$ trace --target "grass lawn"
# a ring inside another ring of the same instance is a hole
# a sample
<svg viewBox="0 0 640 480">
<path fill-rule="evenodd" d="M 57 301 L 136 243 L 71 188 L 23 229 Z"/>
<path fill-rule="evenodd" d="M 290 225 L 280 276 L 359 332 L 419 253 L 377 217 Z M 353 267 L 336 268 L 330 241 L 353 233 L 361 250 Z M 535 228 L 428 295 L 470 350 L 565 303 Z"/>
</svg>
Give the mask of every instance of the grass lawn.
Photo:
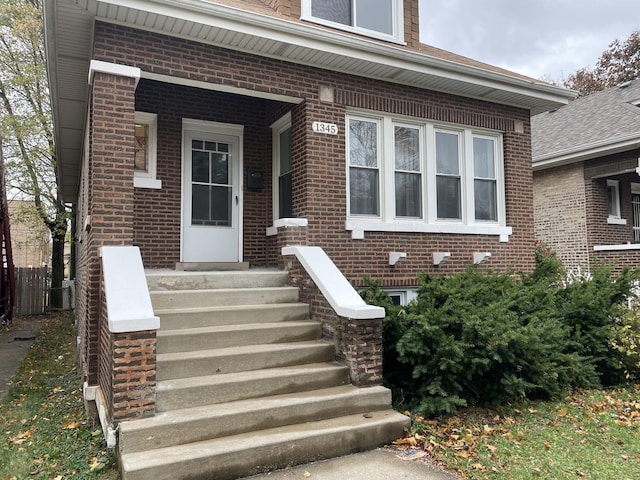
<svg viewBox="0 0 640 480">
<path fill-rule="evenodd" d="M 640 480 L 640 384 L 626 389 L 579 391 L 559 402 L 533 402 L 490 410 L 468 409 L 456 416 L 431 420 L 414 417 L 412 434 L 396 443 L 413 457 L 429 456 L 466 478 L 495 480 L 518 479 L 551 479 Z M 82 399 L 81 380 L 78 372 L 74 326 L 68 314 L 55 314 L 47 318 L 30 352 L 14 378 L 12 387 L 0 408 L 0 480 L 37 478 L 58 480 L 95 478 L 105 480 L 119 479 L 112 452 L 106 450 L 100 426 L 87 421 Z"/>
<path fill-rule="evenodd" d="M 13 379 L 13 384 L 0 407 L 0 480 L 43 479 L 81 479 L 96 478 L 108 480 L 119 478 L 112 454 L 105 447 L 100 426 L 87 421 L 82 398 L 82 386 L 77 364 L 75 327 L 67 312 L 48 316 L 30 351 Z"/>
<path fill-rule="evenodd" d="M 397 442 L 413 452 L 416 458 L 426 454 L 466 478 L 498 480 L 515 479 L 552 479 L 633 480 L 640 479 L 640 384 L 625 389 L 607 390 L 592 390 L 575 392 L 564 400 L 555 402 L 534 402 L 491 410 L 469 409 L 457 416 L 432 420 L 417 417 L 413 419 L 412 435 Z"/>
</svg>

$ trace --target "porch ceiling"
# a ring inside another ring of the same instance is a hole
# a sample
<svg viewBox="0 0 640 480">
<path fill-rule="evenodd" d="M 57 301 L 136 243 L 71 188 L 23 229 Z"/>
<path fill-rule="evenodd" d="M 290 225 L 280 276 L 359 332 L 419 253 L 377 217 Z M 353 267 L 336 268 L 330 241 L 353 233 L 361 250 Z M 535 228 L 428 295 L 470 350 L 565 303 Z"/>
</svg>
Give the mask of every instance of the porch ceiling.
<svg viewBox="0 0 640 480">
<path fill-rule="evenodd" d="M 122 24 L 237 50 L 335 71 L 524 108 L 537 113 L 566 104 L 574 96 L 573 92 L 518 75 L 491 68 L 482 68 L 473 62 L 465 63 L 409 50 L 393 45 L 367 40 L 279 17 L 251 12 L 203 0 L 43 0 L 48 63 L 56 135 L 59 175 L 63 197 L 68 201 L 74 201 L 77 193 L 88 92 L 87 76 L 91 57 L 93 24 L 95 19 Z"/>
</svg>

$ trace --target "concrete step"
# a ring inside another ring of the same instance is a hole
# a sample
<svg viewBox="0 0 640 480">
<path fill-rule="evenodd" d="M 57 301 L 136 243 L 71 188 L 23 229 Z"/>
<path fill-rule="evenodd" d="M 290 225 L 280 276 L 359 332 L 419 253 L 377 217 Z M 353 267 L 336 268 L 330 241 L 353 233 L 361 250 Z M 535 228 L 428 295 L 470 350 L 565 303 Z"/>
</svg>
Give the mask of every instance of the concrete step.
<svg viewBox="0 0 640 480">
<path fill-rule="evenodd" d="M 216 404 L 252 398 L 256 398 L 332 387 L 349 383 L 349 372 L 346 366 L 332 363 L 313 364 L 216 375 L 158 381 L 156 392 L 156 411 L 161 412 L 211 404 Z"/>
<path fill-rule="evenodd" d="M 314 422 L 291 425 L 253 432 L 249 435 L 243 434 L 153 450 L 121 455 L 122 480 L 203 479 L 230 480 L 239 477 L 296 463 L 341 455 L 378 446 L 402 435 L 408 423 L 407 417 L 389 409 L 372 413 L 350 415 Z"/>
<path fill-rule="evenodd" d="M 254 305 L 284 303 L 295 303 L 298 299 L 298 289 L 294 287 L 261 287 L 259 288 L 233 288 L 186 290 L 150 291 L 151 300 L 154 309 L 161 309 L 223 306 L 230 305 Z"/>
<path fill-rule="evenodd" d="M 217 307 L 173 309 L 155 309 L 155 314 L 161 318 L 161 329 L 166 330 L 188 328 L 195 328 L 208 326 L 255 323 L 265 323 L 309 319 L 309 305 L 301 303 L 283 303 L 281 304 L 249 305 L 240 305 Z"/>
<path fill-rule="evenodd" d="M 184 352 L 157 354 L 157 380 L 163 380 L 230 373 L 268 368 L 273 368 L 314 363 L 329 362 L 335 359 L 335 350 L 333 344 L 323 341 L 308 341 L 303 342 L 254 345 Z"/>
<path fill-rule="evenodd" d="M 216 289 L 270 287 L 286 286 L 288 282 L 288 273 L 284 271 L 266 270 L 232 271 L 198 272 L 186 272 L 155 270 L 146 271 L 147 284 L 151 291 Z"/>
<path fill-rule="evenodd" d="M 239 346 L 280 343 L 316 340 L 321 337 L 321 323 L 314 321 L 307 320 L 303 321 L 280 322 L 236 325 L 222 325 L 218 326 L 171 330 L 159 330 L 156 335 L 157 341 L 157 353 L 161 354 L 202 350 Z"/>
<path fill-rule="evenodd" d="M 164 412 L 153 417 L 122 423 L 120 427 L 119 440 L 119 450 L 121 454 L 154 449 L 240 434 L 260 430 L 342 416 L 388 409 L 391 401 L 391 394 L 389 390 L 380 386 L 364 388 L 356 388 L 350 384 L 331 388 L 204 406 Z"/>
</svg>

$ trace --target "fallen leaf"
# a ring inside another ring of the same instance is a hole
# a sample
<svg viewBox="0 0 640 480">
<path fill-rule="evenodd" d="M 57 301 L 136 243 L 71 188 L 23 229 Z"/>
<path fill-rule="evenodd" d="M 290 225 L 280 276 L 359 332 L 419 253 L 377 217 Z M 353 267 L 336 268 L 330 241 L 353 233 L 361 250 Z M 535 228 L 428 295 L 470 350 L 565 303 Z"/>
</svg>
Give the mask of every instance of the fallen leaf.
<svg viewBox="0 0 640 480">
<path fill-rule="evenodd" d="M 563 417 L 565 417 L 567 414 L 567 410 L 566 408 L 562 408 L 557 411 L 558 416 Z"/>
<path fill-rule="evenodd" d="M 65 429 L 74 429 L 78 428 L 83 425 L 81 423 L 74 420 L 69 420 L 65 424 L 64 423 L 62 428 Z"/>
<path fill-rule="evenodd" d="M 493 445 L 486 445 L 486 447 L 491 453 L 495 453 L 497 449 L 497 447 Z"/>
<path fill-rule="evenodd" d="M 546 441 L 544 442 L 544 446 L 546 450 L 550 450 L 551 446 L 550 442 Z"/>
</svg>

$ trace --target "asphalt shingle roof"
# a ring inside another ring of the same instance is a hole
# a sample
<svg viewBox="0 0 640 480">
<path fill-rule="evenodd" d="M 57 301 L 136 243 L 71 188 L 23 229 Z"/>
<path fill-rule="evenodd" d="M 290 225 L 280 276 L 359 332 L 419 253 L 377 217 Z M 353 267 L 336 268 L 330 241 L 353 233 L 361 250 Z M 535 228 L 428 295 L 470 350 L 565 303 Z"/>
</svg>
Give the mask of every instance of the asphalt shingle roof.
<svg viewBox="0 0 640 480">
<path fill-rule="evenodd" d="M 640 102 L 640 78 L 609 89 L 579 98 L 560 108 L 533 116 L 531 120 L 532 138 L 532 152 L 534 163 L 541 157 L 548 158 L 586 150 L 596 145 L 604 146 L 608 144 L 614 145 L 625 139 L 636 137 L 640 140 L 640 104 L 634 105 L 633 102 Z"/>
</svg>

